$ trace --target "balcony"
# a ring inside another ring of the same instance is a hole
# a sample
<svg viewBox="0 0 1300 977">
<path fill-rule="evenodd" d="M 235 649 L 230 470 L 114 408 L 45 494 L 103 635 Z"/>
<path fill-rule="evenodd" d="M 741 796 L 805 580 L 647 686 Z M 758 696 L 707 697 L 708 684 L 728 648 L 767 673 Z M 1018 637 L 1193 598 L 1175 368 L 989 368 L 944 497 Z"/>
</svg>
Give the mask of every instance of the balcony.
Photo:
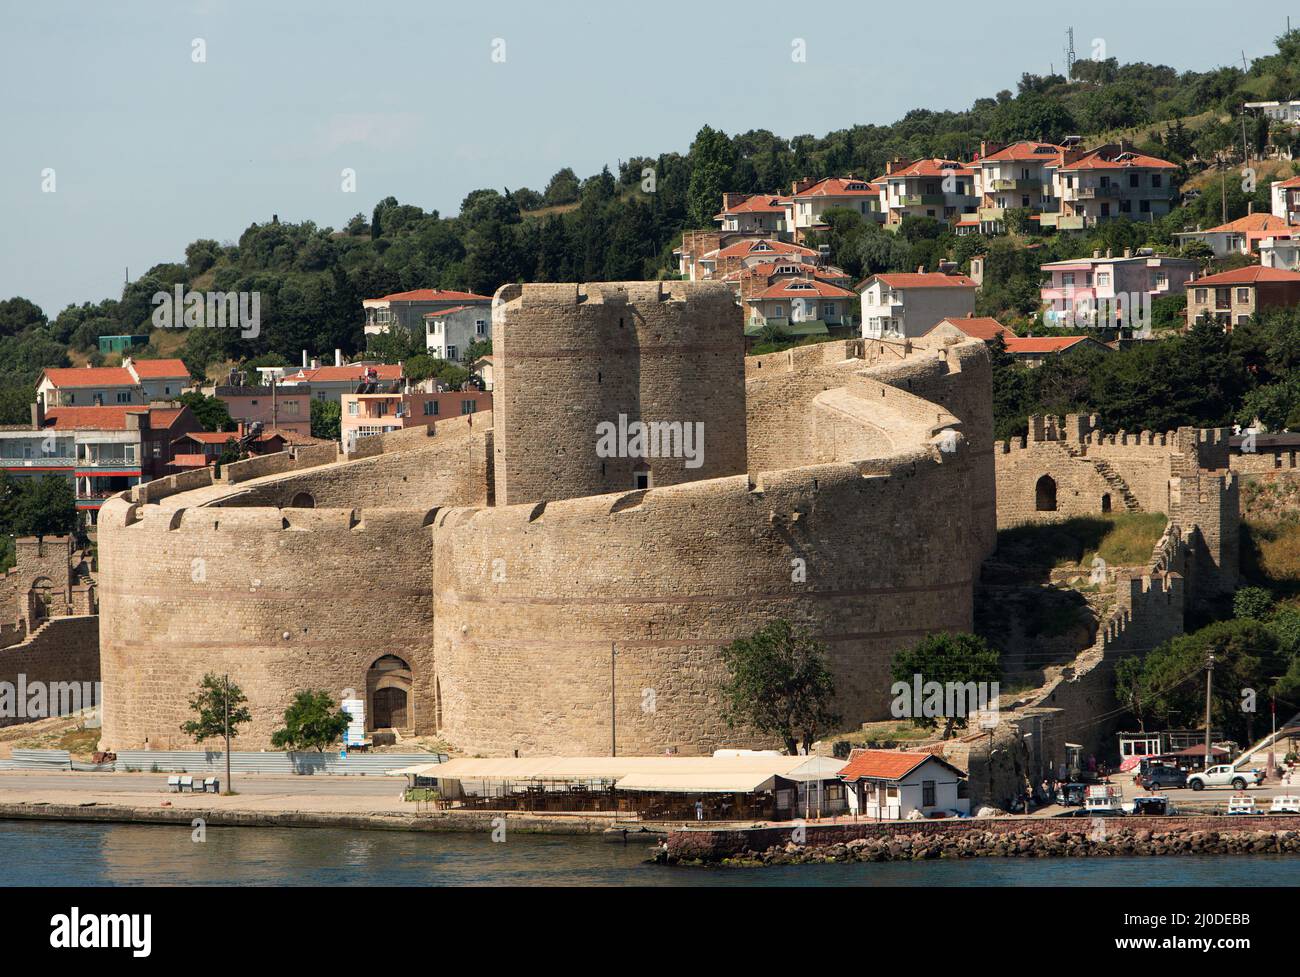
<svg viewBox="0 0 1300 977">
<path fill-rule="evenodd" d="M 997 179 L 990 182 L 990 191 L 997 192 L 1001 191 L 1006 192 L 1041 191 L 1043 181 L 1035 179 Z"/>
<path fill-rule="evenodd" d="M 944 206 L 948 197 L 945 194 L 939 193 L 937 194 L 916 194 L 906 195 L 900 198 L 900 205 L 906 207 L 931 206 Z"/>
<path fill-rule="evenodd" d="M 1054 212 L 1046 212 L 1040 215 L 1040 226 L 1044 228 L 1051 227 L 1059 231 L 1081 230 L 1088 226 L 1087 218 L 1083 215 L 1065 215 Z"/>
</svg>

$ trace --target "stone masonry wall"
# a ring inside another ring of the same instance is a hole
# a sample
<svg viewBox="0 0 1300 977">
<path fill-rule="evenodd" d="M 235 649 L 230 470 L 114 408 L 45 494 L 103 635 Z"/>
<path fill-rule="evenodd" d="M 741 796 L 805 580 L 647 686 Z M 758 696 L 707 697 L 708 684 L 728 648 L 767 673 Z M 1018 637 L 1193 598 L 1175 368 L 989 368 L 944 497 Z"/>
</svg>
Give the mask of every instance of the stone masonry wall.
<svg viewBox="0 0 1300 977">
<path fill-rule="evenodd" d="M 93 616 L 51 618 L 20 643 L 0 650 L 0 683 L 8 683 L 17 689 L 20 674 L 29 688 L 36 682 L 46 683 L 47 689 L 55 683 L 95 683 L 101 679 L 98 637 L 99 619 Z M 0 727 L 44 717 L 25 717 L 0 715 Z M 92 705 L 82 699 L 83 708 Z M 52 692 L 58 696 L 57 687 Z"/>
</svg>

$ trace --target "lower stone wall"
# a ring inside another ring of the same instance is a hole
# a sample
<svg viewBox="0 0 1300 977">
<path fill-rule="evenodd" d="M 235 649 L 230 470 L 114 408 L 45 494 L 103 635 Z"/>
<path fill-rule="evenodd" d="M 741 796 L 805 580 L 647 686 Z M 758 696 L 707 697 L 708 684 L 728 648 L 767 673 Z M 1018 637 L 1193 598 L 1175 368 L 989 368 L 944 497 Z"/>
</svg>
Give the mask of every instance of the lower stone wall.
<svg viewBox="0 0 1300 977">
<path fill-rule="evenodd" d="M 7 683 L 17 689 L 20 674 L 29 689 L 35 682 L 46 683 L 47 687 L 52 683 L 94 683 L 100 681 L 99 619 L 95 616 L 52 618 L 20 643 L 0 650 L 0 683 Z M 24 717 L 0 714 L 0 727 L 13 725 L 45 716 Z M 83 707 L 92 704 L 83 701 Z"/>
</svg>

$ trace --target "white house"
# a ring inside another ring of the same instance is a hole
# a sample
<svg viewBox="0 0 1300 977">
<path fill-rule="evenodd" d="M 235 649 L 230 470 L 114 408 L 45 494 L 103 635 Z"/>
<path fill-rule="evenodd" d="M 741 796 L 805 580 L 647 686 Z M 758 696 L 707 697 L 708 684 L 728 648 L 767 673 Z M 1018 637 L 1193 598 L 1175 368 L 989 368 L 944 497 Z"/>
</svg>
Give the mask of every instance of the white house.
<svg viewBox="0 0 1300 977">
<path fill-rule="evenodd" d="M 966 276 L 919 272 L 915 273 L 894 273 L 873 275 L 857 286 L 861 297 L 862 337 L 867 339 L 920 337 L 945 318 L 963 318 L 974 313 L 976 283 Z"/>
<path fill-rule="evenodd" d="M 1260 264 L 1264 267 L 1281 269 L 1291 271 L 1300 271 L 1300 238 L 1281 237 L 1281 238 L 1270 237 L 1262 239 L 1259 243 Z"/>
<path fill-rule="evenodd" d="M 892 820 L 926 817 L 943 812 L 969 813 L 970 804 L 966 789 L 966 774 L 957 767 L 930 753 L 860 749 L 851 751 L 848 763 L 838 774 L 848 787 L 848 807 L 865 817 Z"/>
<path fill-rule="evenodd" d="M 189 371 L 180 359 L 134 360 L 127 357 L 119 367 L 46 368 L 37 387 L 37 399 L 46 409 L 61 406 L 112 406 L 143 405 L 155 400 L 168 400 L 178 397 L 191 383 Z"/>
<path fill-rule="evenodd" d="M 467 349 L 473 343 L 491 340 L 491 307 L 464 305 L 424 314 L 426 346 L 430 355 L 457 363 L 463 360 Z"/>
</svg>

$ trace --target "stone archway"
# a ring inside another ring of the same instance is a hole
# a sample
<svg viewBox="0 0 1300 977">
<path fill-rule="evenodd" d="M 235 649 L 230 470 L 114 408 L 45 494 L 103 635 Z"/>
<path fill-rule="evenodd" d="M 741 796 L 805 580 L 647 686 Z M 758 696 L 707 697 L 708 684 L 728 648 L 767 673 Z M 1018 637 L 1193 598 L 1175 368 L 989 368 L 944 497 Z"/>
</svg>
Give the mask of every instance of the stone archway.
<svg viewBox="0 0 1300 977">
<path fill-rule="evenodd" d="M 1035 507 L 1037 511 L 1057 511 L 1057 484 L 1051 476 L 1045 474 L 1038 479 L 1035 488 Z"/>
<path fill-rule="evenodd" d="M 51 616 L 51 612 L 53 596 L 53 583 L 48 577 L 39 577 L 33 581 L 28 593 L 28 602 L 30 627 L 34 629 Z"/>
<path fill-rule="evenodd" d="M 313 496 L 307 492 L 299 492 L 292 497 L 289 507 L 293 508 L 315 508 L 315 504 Z"/>
<path fill-rule="evenodd" d="M 366 677 L 368 730 L 393 729 L 409 733 L 414 727 L 414 709 L 412 672 L 408 663 L 400 657 L 393 655 L 384 655 L 375 661 L 368 670 Z"/>
</svg>

